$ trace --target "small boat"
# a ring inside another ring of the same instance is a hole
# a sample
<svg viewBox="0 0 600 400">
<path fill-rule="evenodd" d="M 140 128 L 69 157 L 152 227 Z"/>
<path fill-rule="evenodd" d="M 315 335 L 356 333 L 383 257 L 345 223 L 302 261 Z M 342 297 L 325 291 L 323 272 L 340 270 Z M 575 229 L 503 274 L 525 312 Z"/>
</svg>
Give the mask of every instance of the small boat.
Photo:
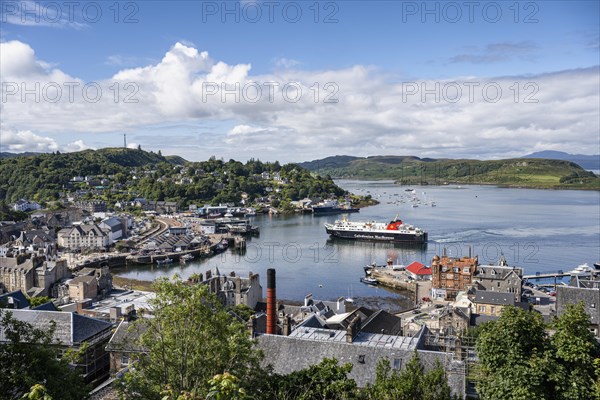
<svg viewBox="0 0 600 400">
<path fill-rule="evenodd" d="M 591 267 L 586 263 L 585 263 L 581 265 L 568 272 L 572 275 L 584 274 L 588 274 L 593 273 L 595 269 Z"/>
<path fill-rule="evenodd" d="M 410 207 L 414 208 L 418 207 L 418 204 L 412 204 L 412 206 Z"/>
<path fill-rule="evenodd" d="M 219 252 L 223 252 L 223 251 L 227 250 L 229 243 L 227 240 L 228 239 L 222 239 L 216 246 L 216 251 Z"/>
<path fill-rule="evenodd" d="M 157 259 L 156 264 L 159 265 L 164 265 L 173 262 L 173 259 L 169 258 L 164 258 L 166 259 L 158 260 Z"/>
<path fill-rule="evenodd" d="M 379 281 L 378 283 L 377 279 L 369 277 L 363 277 L 359 279 L 361 282 L 366 284 L 375 286 L 378 285 Z"/>
<path fill-rule="evenodd" d="M 184 264 L 188 261 L 194 259 L 194 256 L 191 254 L 186 254 L 182 256 L 181 256 L 179 260 L 181 264 L 182 263 Z"/>
<path fill-rule="evenodd" d="M 230 212 L 226 212 L 228 213 L 224 214 L 224 217 L 227 218 L 232 218 L 233 216 L 234 215 Z"/>
</svg>

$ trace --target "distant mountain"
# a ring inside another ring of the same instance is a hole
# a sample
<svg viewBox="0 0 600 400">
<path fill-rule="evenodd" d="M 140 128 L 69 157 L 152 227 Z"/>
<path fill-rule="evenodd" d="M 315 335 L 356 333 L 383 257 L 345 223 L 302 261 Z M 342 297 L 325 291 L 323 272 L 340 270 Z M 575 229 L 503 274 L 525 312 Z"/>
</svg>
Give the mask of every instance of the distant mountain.
<svg viewBox="0 0 600 400">
<path fill-rule="evenodd" d="M 406 185 L 425 184 L 465 183 L 470 184 L 490 184 L 519 187 L 556 188 L 600 189 L 600 178 L 571 161 L 539 158 L 525 160 L 521 158 L 498 160 L 441 159 L 421 158 L 413 156 L 375 156 L 365 157 L 343 156 L 334 156 L 297 164 L 321 175 L 329 175 L 335 178 L 375 180 L 381 179 L 392 180 Z"/>
<path fill-rule="evenodd" d="M 17 153 L 5 152 L 0 152 L 0 159 L 9 158 L 23 157 L 39 155 L 44 153 L 30 152 Z"/>
<path fill-rule="evenodd" d="M 310 170 L 316 171 L 322 169 L 342 168 L 350 166 L 354 162 L 361 160 L 385 164 L 400 164 L 404 162 L 417 161 L 429 162 L 436 161 L 435 159 L 427 158 L 422 159 L 415 156 L 377 156 L 359 157 L 343 155 L 338 155 L 336 156 L 327 157 L 323 159 L 297 163 L 297 165 Z"/>
<path fill-rule="evenodd" d="M 585 169 L 600 170 L 600 155 L 593 155 L 571 154 L 565 152 L 557 151 L 546 150 L 532 153 L 520 158 L 532 158 L 549 159 L 564 160 L 573 162 Z"/>
</svg>

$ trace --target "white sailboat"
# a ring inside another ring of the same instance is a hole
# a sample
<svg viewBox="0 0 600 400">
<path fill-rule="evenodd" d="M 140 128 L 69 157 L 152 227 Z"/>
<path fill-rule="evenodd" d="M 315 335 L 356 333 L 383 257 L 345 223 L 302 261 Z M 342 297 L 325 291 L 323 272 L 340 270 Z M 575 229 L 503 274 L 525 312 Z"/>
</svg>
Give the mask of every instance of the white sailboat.
<svg viewBox="0 0 600 400">
<path fill-rule="evenodd" d="M 352 285 L 348 290 L 348 297 L 344 300 L 349 303 L 353 303 L 354 301 L 352 297 Z"/>
</svg>

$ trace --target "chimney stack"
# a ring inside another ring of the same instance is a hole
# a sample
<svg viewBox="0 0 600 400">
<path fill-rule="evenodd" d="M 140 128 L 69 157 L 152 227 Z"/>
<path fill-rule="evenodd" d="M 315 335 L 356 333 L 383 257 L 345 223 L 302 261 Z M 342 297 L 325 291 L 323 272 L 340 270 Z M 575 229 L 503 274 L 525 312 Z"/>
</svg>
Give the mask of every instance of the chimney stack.
<svg viewBox="0 0 600 400">
<path fill-rule="evenodd" d="M 276 288 L 275 269 L 271 268 L 267 270 L 267 319 L 266 334 L 276 334 L 277 320 L 276 293 Z"/>
</svg>

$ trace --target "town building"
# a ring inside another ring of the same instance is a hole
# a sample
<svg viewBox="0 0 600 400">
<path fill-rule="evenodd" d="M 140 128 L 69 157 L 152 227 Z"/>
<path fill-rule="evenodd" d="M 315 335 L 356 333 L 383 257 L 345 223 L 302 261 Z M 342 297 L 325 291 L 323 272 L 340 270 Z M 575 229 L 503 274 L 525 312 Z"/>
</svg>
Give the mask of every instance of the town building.
<svg viewBox="0 0 600 400">
<path fill-rule="evenodd" d="M 57 243 L 61 247 L 73 250 L 90 249 L 103 249 L 107 247 L 111 244 L 110 237 L 107 232 L 103 231 L 97 224 L 84 224 L 80 225 L 76 225 L 71 228 L 66 228 L 59 231 L 57 235 L 58 237 Z"/>
<path fill-rule="evenodd" d="M 56 261 L 46 260 L 42 257 L 34 257 L 26 259 L 22 257 L 10 258 L 0 257 L 0 289 L 11 292 L 17 290 L 21 290 L 31 297 L 42 296 L 51 296 L 54 285 L 61 280 L 71 276 L 65 260 L 60 260 Z"/>
<path fill-rule="evenodd" d="M 234 306 L 242 304 L 254 309 L 258 302 L 262 301 L 263 293 L 262 287 L 260 284 L 260 279 L 259 274 L 254 274 L 250 272 L 248 278 L 237 277 L 233 271 L 229 276 L 221 275 L 216 268 L 214 275 L 212 271 L 207 271 L 205 275 L 205 280 L 200 279 L 202 283 L 208 286 L 210 292 L 215 294 L 224 306 Z"/>
<path fill-rule="evenodd" d="M 68 350 L 78 351 L 86 348 L 73 366 L 81 372 L 85 382 L 94 385 L 107 379 L 109 375 L 110 360 L 105 348 L 112 334 L 112 324 L 91 318 L 68 312 L 20 309 L 11 310 L 13 319 L 30 324 L 35 328 L 48 332 L 53 324 L 54 326 L 52 338 L 60 348 L 61 352 Z M 5 334 L 4 327 L 0 324 L 0 344 L 9 340 Z"/>
<path fill-rule="evenodd" d="M 421 281 L 424 280 L 432 280 L 432 269 L 428 266 L 425 265 L 417 261 L 415 261 L 407 266 L 406 266 L 405 270 L 410 278 Z"/>
<path fill-rule="evenodd" d="M 597 338 L 600 338 L 600 278 L 577 276 L 573 276 L 568 286 L 561 285 L 557 286 L 556 301 L 556 308 L 557 316 L 563 315 L 568 305 L 571 304 L 583 303 L 586 311 L 590 318 L 590 328 L 594 333 Z"/>
<path fill-rule="evenodd" d="M 85 268 L 79 272 L 77 276 L 67 282 L 69 297 L 71 301 L 79 302 L 88 299 L 96 300 L 96 299 L 106 297 L 112 289 L 112 277 L 107 266 L 100 268 Z"/>
<path fill-rule="evenodd" d="M 24 212 L 33 210 L 37 210 L 41 209 L 41 205 L 38 203 L 34 201 L 29 201 L 25 199 L 20 199 L 13 204 L 12 207 L 14 211 L 20 211 Z"/>
<path fill-rule="evenodd" d="M 488 291 L 493 291 L 507 293 L 512 293 L 516 303 L 521 301 L 523 282 L 523 268 L 509 267 L 504 257 L 502 255 L 497 265 L 478 265 L 476 271 L 473 281 L 479 283 L 478 288 Z"/>
<path fill-rule="evenodd" d="M 353 366 L 348 378 L 354 379 L 359 387 L 374 383 L 378 362 L 382 359 L 388 359 L 393 369 L 401 370 L 414 355 L 416 350 L 426 372 L 435 367 L 438 361 L 444 366 L 448 377 L 448 382 L 454 393 L 462 396 L 465 392 L 465 378 L 461 361 L 453 360 L 453 356 L 449 353 L 423 350 L 427 328 L 423 327 L 414 337 L 362 332 L 360 317 L 356 316 L 346 329 L 329 329 L 300 325 L 288 336 L 261 334 L 257 338 L 258 347 L 265 353 L 264 363 L 272 365 L 275 373 L 286 374 L 313 366 L 321 362 L 325 357 L 338 359 Z"/>
<path fill-rule="evenodd" d="M 92 201 L 81 201 L 74 203 L 75 207 L 80 209 L 85 210 L 92 214 L 97 213 L 106 212 L 108 211 L 106 202 L 99 200 Z"/>
<path fill-rule="evenodd" d="M 475 274 L 478 263 L 477 257 L 472 258 L 468 257 L 455 258 L 446 256 L 440 257 L 437 255 L 433 258 L 431 267 L 432 271 L 432 297 L 439 299 L 454 299 L 459 291 L 462 291 L 473 283 L 473 278 Z"/>
<path fill-rule="evenodd" d="M 504 307 L 509 306 L 514 306 L 520 304 L 515 300 L 514 293 L 505 292 L 482 290 L 476 290 L 472 298 L 474 313 L 480 315 L 499 317 Z"/>
<path fill-rule="evenodd" d="M 127 236 L 127 226 L 122 219 L 113 216 L 101 221 L 98 225 L 102 230 L 108 234 L 110 242 L 115 242 Z"/>
</svg>

